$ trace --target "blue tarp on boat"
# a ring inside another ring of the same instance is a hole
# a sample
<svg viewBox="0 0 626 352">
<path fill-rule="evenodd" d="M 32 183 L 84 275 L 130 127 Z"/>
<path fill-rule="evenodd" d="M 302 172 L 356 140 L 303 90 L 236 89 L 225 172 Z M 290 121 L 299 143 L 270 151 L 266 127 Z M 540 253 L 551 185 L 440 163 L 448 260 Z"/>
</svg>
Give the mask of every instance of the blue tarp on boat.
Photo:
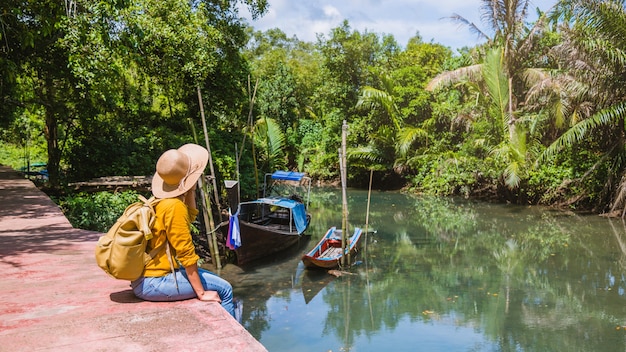
<svg viewBox="0 0 626 352">
<path fill-rule="evenodd" d="M 304 205 L 300 202 L 291 199 L 283 198 L 261 198 L 252 202 L 268 204 L 281 207 L 290 209 L 293 217 L 293 221 L 299 234 L 303 233 L 307 227 L 307 218 L 305 209 Z"/>
<path fill-rule="evenodd" d="M 272 179 L 278 180 L 295 181 L 299 181 L 304 177 L 305 173 L 301 172 L 287 171 L 276 171 L 271 175 Z"/>
</svg>

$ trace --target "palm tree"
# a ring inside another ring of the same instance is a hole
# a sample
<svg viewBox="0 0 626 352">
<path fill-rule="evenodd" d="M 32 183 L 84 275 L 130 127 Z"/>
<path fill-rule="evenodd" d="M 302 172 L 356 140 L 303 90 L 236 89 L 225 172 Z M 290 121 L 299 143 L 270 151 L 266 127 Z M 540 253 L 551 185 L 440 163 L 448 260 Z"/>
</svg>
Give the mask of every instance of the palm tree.
<svg viewBox="0 0 626 352">
<path fill-rule="evenodd" d="M 261 118 L 255 123 L 253 133 L 253 140 L 255 144 L 256 156 L 263 164 L 259 167 L 262 170 L 274 171 L 275 170 L 285 168 L 285 158 L 284 154 L 285 136 L 281 129 L 280 125 L 276 120 L 269 118 Z"/>
<path fill-rule="evenodd" d="M 570 27 L 564 27 L 563 32 L 564 41 L 556 52 L 580 87 L 578 98 L 579 106 L 589 107 L 572 113 L 583 111 L 576 123 L 572 126 L 547 148 L 541 157 L 540 161 L 551 159 L 561 150 L 571 148 L 581 142 L 592 138 L 601 154 L 581 178 L 585 178 L 597 169 L 606 168 L 606 178 L 603 183 L 605 187 L 603 196 L 598 200 L 599 204 L 610 204 L 610 208 L 602 209 L 613 211 L 626 208 L 626 135 L 624 130 L 626 123 L 626 11 L 622 0 L 564 0 L 558 10 L 560 16 L 571 16 Z"/>
<path fill-rule="evenodd" d="M 381 84 L 383 88 L 379 89 L 369 86 L 363 87 L 356 107 L 372 110 L 382 109 L 384 113 L 391 122 L 392 127 L 383 124 L 377 129 L 368 146 L 359 148 L 352 151 L 351 156 L 374 161 L 381 161 L 387 159 L 386 153 L 376 146 L 380 146 L 391 145 L 395 152 L 394 161 L 394 169 L 400 172 L 407 164 L 406 160 L 411 147 L 416 141 L 427 138 L 427 132 L 421 128 L 406 124 L 402 118 L 393 96 L 394 84 L 391 78 L 386 74 L 382 72 L 374 72 Z"/>
<path fill-rule="evenodd" d="M 531 29 L 526 27 L 525 20 L 528 14 L 529 0 L 482 0 L 482 18 L 490 27 L 494 34 L 492 38 L 478 28 L 475 24 L 456 14 L 452 16 L 453 20 L 466 24 L 481 37 L 487 39 L 483 56 L 483 63 L 466 66 L 452 71 L 443 72 L 428 83 L 427 90 L 432 90 L 458 83 L 469 82 L 478 88 L 491 104 L 487 116 L 493 120 L 492 125 L 498 127 L 494 132 L 496 137 L 495 142 L 501 143 L 494 149 L 507 165 L 503 173 L 505 184 L 510 188 L 518 187 L 524 170 L 529 167 L 525 153 L 530 150 L 525 144 L 530 140 L 527 136 L 527 130 L 522 123 L 530 121 L 523 115 L 527 112 L 520 107 L 528 92 L 528 79 L 536 76 L 526 74 L 530 63 L 528 58 L 536 39 L 545 23 L 546 17 L 543 13 Z"/>
</svg>

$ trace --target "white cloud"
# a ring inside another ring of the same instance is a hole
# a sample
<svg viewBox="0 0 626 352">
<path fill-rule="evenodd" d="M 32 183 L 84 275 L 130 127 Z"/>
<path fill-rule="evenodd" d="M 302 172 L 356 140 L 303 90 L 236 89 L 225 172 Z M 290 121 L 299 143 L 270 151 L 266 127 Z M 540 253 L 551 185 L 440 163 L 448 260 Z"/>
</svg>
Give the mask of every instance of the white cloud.
<svg viewBox="0 0 626 352">
<path fill-rule="evenodd" d="M 272 28 L 279 28 L 290 37 L 294 35 L 300 40 L 314 42 L 318 33 L 326 36 L 346 19 L 353 30 L 374 32 L 380 34 L 392 34 L 398 43 L 403 46 L 418 32 L 425 41 L 439 43 L 452 48 L 475 45 L 479 42 L 475 34 L 466 27 L 462 27 L 446 18 L 458 14 L 475 23 L 481 28 L 485 27 L 480 22 L 480 12 L 481 0 L 311 0 L 304 1 L 285 0 L 269 0 L 269 11 L 265 16 L 252 22 L 246 9 L 240 8 L 240 15 L 248 19 L 250 24 L 257 30 L 263 31 Z M 531 3 L 529 14 L 535 14 L 534 8 L 538 7 L 545 11 L 557 1 L 555 0 L 535 0 Z"/>
<path fill-rule="evenodd" d="M 330 5 L 327 5 L 323 6 L 323 11 L 325 15 L 329 18 L 334 19 L 340 18 L 341 17 L 341 13 L 340 12 L 336 7 Z"/>
</svg>

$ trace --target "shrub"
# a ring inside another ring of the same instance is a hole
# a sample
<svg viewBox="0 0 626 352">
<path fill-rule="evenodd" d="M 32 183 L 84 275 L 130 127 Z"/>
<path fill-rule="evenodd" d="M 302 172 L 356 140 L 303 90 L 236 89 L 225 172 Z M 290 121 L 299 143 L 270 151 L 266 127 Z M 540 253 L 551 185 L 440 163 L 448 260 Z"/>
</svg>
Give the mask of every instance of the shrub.
<svg viewBox="0 0 626 352">
<path fill-rule="evenodd" d="M 73 227 L 87 230 L 91 230 L 101 232 L 106 232 L 121 215 L 128 205 L 138 200 L 136 191 L 125 191 L 112 193 L 108 192 L 86 193 L 80 193 L 68 196 L 58 201 L 59 205 Z"/>
</svg>

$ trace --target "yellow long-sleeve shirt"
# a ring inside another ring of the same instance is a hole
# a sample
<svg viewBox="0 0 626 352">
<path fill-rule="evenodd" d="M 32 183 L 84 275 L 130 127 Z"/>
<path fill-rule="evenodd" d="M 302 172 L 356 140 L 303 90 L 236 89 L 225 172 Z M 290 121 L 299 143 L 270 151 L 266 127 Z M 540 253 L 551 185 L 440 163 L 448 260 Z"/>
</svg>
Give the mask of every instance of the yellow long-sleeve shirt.
<svg viewBox="0 0 626 352">
<path fill-rule="evenodd" d="M 148 244 L 148 251 L 162 245 L 167 238 L 170 244 L 172 257 L 177 258 L 181 265 L 185 267 L 196 264 L 199 258 L 195 251 L 190 231 L 190 225 L 197 215 L 199 210 L 188 208 L 184 202 L 177 198 L 169 198 L 161 200 L 157 205 L 155 210 L 156 216 L 155 222 L 152 228 L 153 237 Z M 170 263 L 167 258 L 166 251 L 164 247 L 145 267 L 143 276 L 148 277 L 157 277 L 164 276 L 171 272 Z M 172 258 L 175 268 L 179 267 L 178 263 Z"/>
</svg>

